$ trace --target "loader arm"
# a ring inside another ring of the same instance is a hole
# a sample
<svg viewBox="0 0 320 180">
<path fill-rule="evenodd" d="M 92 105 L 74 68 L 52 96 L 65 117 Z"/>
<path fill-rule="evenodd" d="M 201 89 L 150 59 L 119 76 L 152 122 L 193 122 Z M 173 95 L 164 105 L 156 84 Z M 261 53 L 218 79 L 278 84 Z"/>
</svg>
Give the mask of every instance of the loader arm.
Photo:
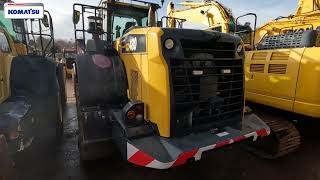
<svg viewBox="0 0 320 180">
<path fill-rule="evenodd" d="M 200 2 L 202 3 L 194 2 L 182 2 L 178 4 L 184 7 L 180 9 L 176 9 L 174 3 L 170 2 L 167 8 L 167 13 L 168 17 L 174 18 L 185 19 L 189 22 L 201 24 L 206 26 L 210 29 L 214 29 L 218 28 L 222 32 L 228 33 L 230 30 L 230 24 L 232 28 L 235 22 L 233 17 L 231 11 L 226 8 L 221 4 L 215 1 L 208 1 L 206 2 Z M 176 19 L 169 19 L 166 26 L 171 27 L 175 27 L 176 23 Z"/>
</svg>

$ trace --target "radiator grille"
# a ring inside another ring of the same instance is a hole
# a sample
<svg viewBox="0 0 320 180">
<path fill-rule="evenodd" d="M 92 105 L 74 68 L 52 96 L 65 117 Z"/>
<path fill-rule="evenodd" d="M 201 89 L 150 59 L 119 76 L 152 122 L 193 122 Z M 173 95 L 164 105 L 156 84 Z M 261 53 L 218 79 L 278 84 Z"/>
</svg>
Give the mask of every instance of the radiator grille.
<svg viewBox="0 0 320 180">
<path fill-rule="evenodd" d="M 291 48 L 300 47 L 300 44 L 302 40 L 303 33 L 301 32 L 297 33 L 283 34 L 282 35 L 268 36 L 263 39 L 262 43 L 258 45 L 258 49 L 268 49 L 287 48 Z"/>
<path fill-rule="evenodd" d="M 250 72 L 264 73 L 264 69 L 265 65 L 263 64 L 251 64 L 250 67 Z"/>
<path fill-rule="evenodd" d="M 183 59 L 173 58 L 170 61 L 170 65 L 172 80 L 173 99 L 175 119 L 177 128 L 186 129 L 195 129 L 209 126 L 216 123 L 227 120 L 237 115 L 241 118 L 244 104 L 243 89 L 243 63 L 241 59 L 215 58 L 207 58 L 203 59 L 200 57 L 190 59 L 190 58 Z"/>
<path fill-rule="evenodd" d="M 285 64 L 271 64 L 270 63 L 268 72 L 274 74 L 286 74 L 287 69 L 287 65 Z"/>
<path fill-rule="evenodd" d="M 266 60 L 268 53 L 266 52 L 257 52 L 253 54 L 252 58 L 253 62 L 255 60 Z"/>
<path fill-rule="evenodd" d="M 218 43 L 214 40 L 202 41 L 190 40 L 181 40 L 181 45 L 183 48 L 184 55 L 187 59 L 191 57 L 195 54 L 202 53 L 206 53 L 211 55 L 215 58 L 234 58 L 235 54 L 234 52 L 235 46 L 233 43 L 221 42 Z"/>
<path fill-rule="evenodd" d="M 307 31 L 301 31 L 284 34 L 268 36 L 264 37 L 257 47 L 258 50 L 271 49 L 291 48 L 296 48 L 311 47 L 315 45 L 316 43 L 316 31 L 309 30 Z"/>
<path fill-rule="evenodd" d="M 286 51 L 284 52 L 273 52 L 270 60 L 272 61 L 273 60 L 288 60 L 290 55 L 290 52 Z"/>
</svg>

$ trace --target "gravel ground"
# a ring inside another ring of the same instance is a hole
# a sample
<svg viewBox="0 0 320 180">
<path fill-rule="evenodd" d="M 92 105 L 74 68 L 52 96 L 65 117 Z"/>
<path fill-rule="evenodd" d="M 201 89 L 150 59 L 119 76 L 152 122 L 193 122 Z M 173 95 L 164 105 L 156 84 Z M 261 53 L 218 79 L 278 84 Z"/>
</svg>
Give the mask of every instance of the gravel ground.
<svg viewBox="0 0 320 180">
<path fill-rule="evenodd" d="M 242 150 L 238 145 L 226 147 L 207 154 L 201 161 L 172 169 L 168 170 L 156 170 L 137 167 L 121 159 L 120 154 L 116 154 L 110 159 L 92 162 L 89 166 L 83 167 L 79 160 L 79 155 L 77 147 L 77 137 L 78 133 L 77 126 L 76 111 L 71 89 L 68 93 L 68 105 L 66 110 L 64 139 L 61 146 L 48 145 L 31 152 L 27 152 L 18 156 L 16 166 L 20 180 L 86 180 L 122 179 L 139 180 L 145 179 L 160 180 L 173 180 L 197 179 L 250 180 L 271 180 L 284 180 L 288 179 L 293 180 L 320 180 L 320 160 L 317 153 L 320 152 L 320 143 L 318 140 L 319 135 L 317 131 L 320 126 L 320 122 L 311 122 L 299 124 L 302 134 L 302 147 L 296 152 L 285 157 L 275 160 L 264 160 Z"/>
</svg>

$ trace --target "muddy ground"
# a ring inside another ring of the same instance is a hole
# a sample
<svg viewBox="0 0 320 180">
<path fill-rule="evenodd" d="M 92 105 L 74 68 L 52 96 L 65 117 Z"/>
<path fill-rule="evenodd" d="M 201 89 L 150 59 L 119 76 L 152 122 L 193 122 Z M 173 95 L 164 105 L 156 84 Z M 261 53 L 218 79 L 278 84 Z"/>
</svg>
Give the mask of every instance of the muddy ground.
<svg viewBox="0 0 320 180">
<path fill-rule="evenodd" d="M 65 118 L 65 130 L 64 139 L 60 147 L 56 147 L 50 144 L 31 152 L 27 152 L 16 157 L 16 168 L 18 172 L 19 179 L 24 180 L 96 180 L 113 179 L 118 180 L 122 179 L 139 180 L 182 180 L 189 179 L 244 180 L 288 180 L 320 180 L 320 147 L 319 134 L 320 122 L 312 122 L 304 123 L 298 126 L 302 131 L 302 147 L 296 152 L 288 156 L 275 160 L 263 160 L 243 150 L 237 145 L 228 147 L 209 153 L 199 162 L 168 170 L 154 170 L 145 168 L 137 167 L 121 159 L 120 154 L 116 154 L 110 159 L 93 162 L 87 167 L 83 167 L 79 160 L 79 153 L 77 147 L 77 137 L 78 133 L 77 126 L 76 112 L 72 90 L 68 91 L 68 103 Z"/>
</svg>

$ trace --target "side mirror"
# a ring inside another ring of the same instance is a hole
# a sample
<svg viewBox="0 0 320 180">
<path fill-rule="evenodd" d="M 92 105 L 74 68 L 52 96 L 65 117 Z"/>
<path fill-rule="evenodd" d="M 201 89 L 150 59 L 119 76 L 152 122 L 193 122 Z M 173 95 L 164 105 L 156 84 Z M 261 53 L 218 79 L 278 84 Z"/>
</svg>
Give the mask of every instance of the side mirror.
<svg viewBox="0 0 320 180">
<path fill-rule="evenodd" d="M 43 25 L 47 28 L 50 26 L 48 18 L 49 17 L 45 14 L 42 20 L 41 20 Z"/>
<path fill-rule="evenodd" d="M 74 10 L 73 15 L 73 22 L 74 24 L 78 24 L 78 23 L 80 19 L 80 13 L 81 15 L 80 11 L 76 10 Z"/>
</svg>

